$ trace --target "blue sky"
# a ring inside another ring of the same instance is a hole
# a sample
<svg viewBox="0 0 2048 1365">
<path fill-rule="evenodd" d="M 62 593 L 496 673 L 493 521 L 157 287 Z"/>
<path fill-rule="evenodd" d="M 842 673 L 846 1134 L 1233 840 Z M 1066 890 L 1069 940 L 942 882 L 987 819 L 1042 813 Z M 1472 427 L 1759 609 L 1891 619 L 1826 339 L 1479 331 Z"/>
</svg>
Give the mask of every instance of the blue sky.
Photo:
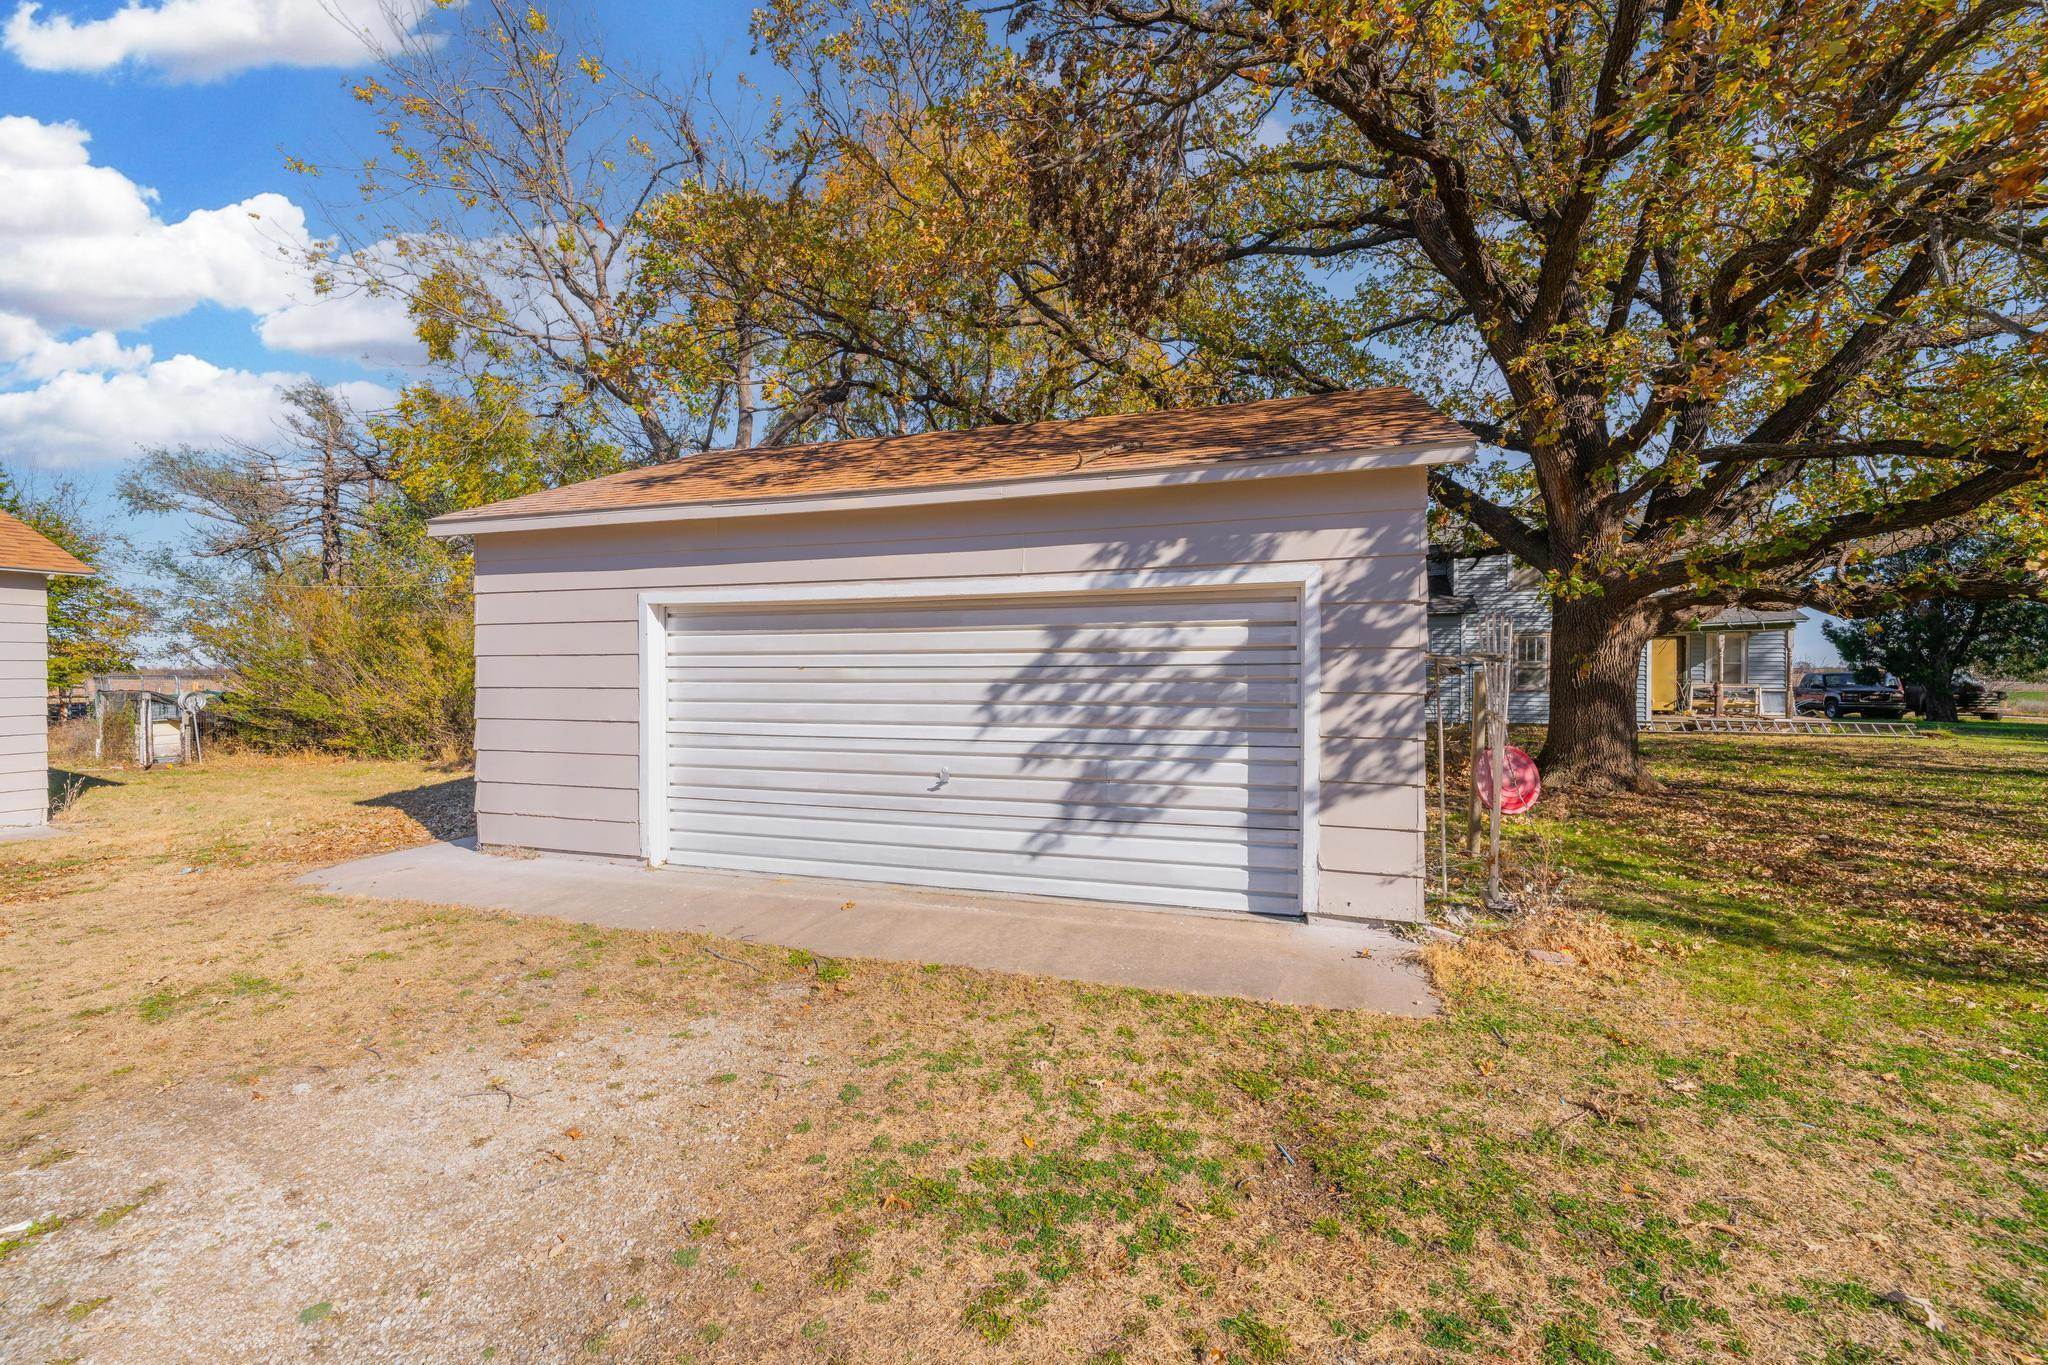
<svg viewBox="0 0 2048 1365">
<path fill-rule="evenodd" d="M 373 408 L 406 381 L 418 351 L 397 305 L 314 297 L 292 252 L 326 232 L 302 181 L 284 169 L 287 153 L 320 163 L 346 162 L 372 143 L 365 113 L 347 89 L 371 64 L 337 15 L 372 30 L 389 22 L 393 0 L 0 0 L 0 353 L 0 463 L 31 486 L 69 479 L 107 521 L 122 518 L 110 495 L 120 467 L 147 446 L 263 439 L 275 431 L 278 386 L 308 376 L 339 386 L 360 405 Z M 646 71 L 713 68 L 768 79 L 750 51 L 746 0 L 669 4 L 630 0 L 584 0 L 576 9 L 613 52 Z M 1795 646 L 1802 658 L 1833 658 L 1815 622 L 1806 625 Z M 175 533 L 173 525 L 125 523 L 123 530 L 144 546 Z"/>
<path fill-rule="evenodd" d="M 279 385 L 309 376 L 340 387 L 361 406 L 376 407 L 416 372 L 418 349 L 396 304 L 316 297 L 296 254 L 328 231 L 307 183 L 284 168 L 287 153 L 318 163 L 348 163 L 374 145 L 366 110 L 349 96 L 349 85 L 372 67 L 363 40 L 342 21 L 389 36 L 388 0 L 0 0 L 0 463 L 31 488 L 71 481 L 105 520 L 122 518 L 111 492 L 121 467 L 148 446 L 264 439 L 276 430 Z M 750 68 L 747 3 L 638 4 L 596 0 L 577 12 L 638 68 Z M 145 547 L 177 532 L 175 525 L 126 522 L 122 528 Z"/>
</svg>

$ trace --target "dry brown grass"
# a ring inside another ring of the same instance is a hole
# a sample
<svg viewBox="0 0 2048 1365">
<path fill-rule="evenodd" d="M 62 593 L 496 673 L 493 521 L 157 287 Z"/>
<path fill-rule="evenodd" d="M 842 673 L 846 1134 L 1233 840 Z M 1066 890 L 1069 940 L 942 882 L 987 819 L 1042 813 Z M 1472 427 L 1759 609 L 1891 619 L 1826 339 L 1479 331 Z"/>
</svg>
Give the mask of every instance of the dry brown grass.
<svg viewBox="0 0 2048 1365">
<path fill-rule="evenodd" d="M 305 868 L 451 831 L 467 797 L 451 775 L 402 766 L 230 758 L 195 771 L 119 775 L 80 798 L 69 839 L 0 849 L 0 1224 L 51 1211 L 69 1218 L 0 1258 L 0 1350 L 115 1358 L 325 1351 L 343 1358 L 517 1359 L 884 1360 L 1522 1360 L 2032 1358 L 2048 1252 L 2041 991 L 1865 959 L 1799 949 L 1829 931 L 1803 921 L 1779 944 L 1747 942 L 1748 911 L 1690 903 L 1685 932 L 1620 895 L 1687 897 L 1628 869 L 1618 807 L 1589 807 L 1569 825 L 1517 830 L 1518 876 L 1543 888 L 1545 913 L 1431 954 L 1451 1015 L 1417 1023 L 901 965 L 823 962 L 767 949 L 312 893 L 291 883 Z M 167 1301 L 218 1324 L 216 1337 L 165 1338 Z M 312 1227 L 338 1199 L 352 1250 L 338 1259 Z M 1896 1288 L 1936 1304 L 1940 1333 L 1877 1297 Z M 1571 968 L 1532 962 L 1528 947 L 1569 950 Z M 1672 748 L 1666 778 L 1701 781 Z"/>
</svg>

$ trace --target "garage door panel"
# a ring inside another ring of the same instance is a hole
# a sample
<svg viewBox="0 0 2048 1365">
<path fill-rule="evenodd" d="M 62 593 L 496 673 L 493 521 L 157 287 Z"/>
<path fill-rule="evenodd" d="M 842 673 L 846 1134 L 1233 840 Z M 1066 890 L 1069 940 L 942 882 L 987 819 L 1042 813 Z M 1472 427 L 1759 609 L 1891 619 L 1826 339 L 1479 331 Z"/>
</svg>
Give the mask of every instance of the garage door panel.
<svg viewBox="0 0 2048 1365">
<path fill-rule="evenodd" d="M 693 865 L 1276 913 L 1299 912 L 1301 756 L 1300 635 L 1291 593 L 1125 594 L 671 612 L 665 653 L 669 860 Z"/>
<path fill-rule="evenodd" d="M 1022 626 L 1008 629 L 930 631 L 859 629 L 839 633 L 731 632 L 711 637 L 670 635 L 670 657 L 673 662 L 738 656 L 779 655 L 796 639 L 807 652 L 838 655 L 893 651 L 913 643 L 919 651 L 946 656 L 985 651 L 1100 654 L 1127 654 L 1195 648 L 1207 649 L 1296 648 L 1299 638 L 1291 626 L 1198 624 L 1099 628 L 1048 629 Z"/>
<path fill-rule="evenodd" d="M 733 855 L 699 852 L 677 861 L 713 870 L 770 871 L 791 875 L 1007 894 L 1061 897 L 1255 913 L 1296 918 L 1301 911 L 1298 890 L 1275 894 L 1193 888 L 1166 888 L 1147 894 L 1143 888 L 1095 879 L 1056 877 L 1043 872 L 932 870 L 907 866 L 853 865 L 824 859 L 784 858 L 765 860 L 756 855 Z"/>
<path fill-rule="evenodd" d="M 891 871 L 984 873 L 999 862 L 984 851 L 954 848 L 936 840 L 915 847 L 838 841 L 819 835 L 793 840 L 690 832 L 679 835 L 674 852 L 693 862 L 692 854 L 752 858 L 778 866 L 797 861 L 824 862 L 886 874 Z M 1168 862 L 1111 862 L 1100 858 L 1052 853 L 1030 853 L 1000 862 L 1020 877 L 1043 877 L 1051 881 L 1089 881 L 1147 891 L 1172 889 L 1281 895 L 1298 892 L 1298 860 L 1288 870 L 1196 865 Z M 1123 875 L 1112 878 L 1105 874 L 1113 870 Z M 870 879 L 893 880 L 885 875 Z"/>
<path fill-rule="evenodd" d="M 1234 739 L 1196 730 L 1185 744 L 1152 741 L 1143 735 L 1118 735 L 1107 739 L 1017 728 L 975 733 L 968 727 L 951 727 L 943 734 L 906 726 L 880 737 L 841 734 L 821 725 L 794 735 L 736 726 L 726 731 L 710 731 L 697 726 L 671 728 L 669 746 L 672 760 L 683 750 L 788 750 L 814 755 L 824 748 L 850 752 L 919 755 L 932 759 L 961 754 L 1029 756 L 1039 758 L 1145 758 L 1152 761 L 1185 760 L 1299 762 L 1300 752 L 1293 735 L 1247 735 Z"/>
<path fill-rule="evenodd" d="M 1057 704 L 1234 704 L 1293 706 L 1300 691 L 1296 684 L 1277 682 L 1151 680 L 1142 678 L 1075 680 L 1002 679 L 959 681 L 932 678 L 889 682 L 835 682 L 802 678 L 778 682 L 673 681 L 667 690 L 671 702 L 774 701 L 863 703 L 904 700 L 959 703 L 1022 705 Z"/>
<path fill-rule="evenodd" d="M 1268 786 L 1292 790 L 1300 785 L 1299 762 L 1226 760 L 1207 757 L 1168 759 L 1137 753 L 1125 757 L 1036 755 L 1031 753 L 842 751 L 829 754 L 791 750 L 702 747 L 686 744 L 670 748 L 671 777 L 701 771 L 733 771 L 765 777 L 785 773 L 887 773 L 922 777 L 937 786 L 969 779 L 1030 779 L 1080 782 L 1176 780 L 1183 775 L 1195 774 L 1208 784 Z"/>
<path fill-rule="evenodd" d="M 1163 728 L 1141 731 L 1086 731 L 1064 726 L 861 724 L 839 721 L 778 720 L 772 724 L 758 720 L 710 720 L 693 717 L 686 721 L 671 721 L 669 733 L 672 737 L 746 736 L 775 741 L 777 747 L 808 744 L 836 744 L 846 740 L 901 741 L 908 748 L 931 744 L 952 747 L 960 743 L 1002 742 L 1027 744 L 1046 752 L 1058 752 L 1061 746 L 1226 746 L 1233 749 L 1298 751 L 1298 736 L 1293 730 L 1251 731 L 1229 734 L 1198 728 L 1179 731 Z"/>
<path fill-rule="evenodd" d="M 1298 872 L 1301 853 L 1290 831 L 1267 831 L 1269 838 L 1246 843 L 1220 831 L 1172 831 L 1156 837 L 1143 826 L 1115 825 L 1113 833 L 1069 825 L 1048 829 L 1033 822 L 966 821 L 954 819 L 945 825 L 925 827 L 932 840 L 952 849 L 1038 856 L 1115 857 L 1140 862 L 1174 862 L 1194 866 L 1227 867 L 1248 862 L 1251 867 L 1286 872 Z M 901 841 L 901 825 L 856 812 L 814 816 L 793 812 L 777 816 L 742 809 L 730 811 L 693 810 L 687 840 L 696 841 L 707 837 L 775 839 L 789 844 L 792 851 L 811 841 L 892 845 Z"/>
<path fill-rule="evenodd" d="M 1293 812 L 1188 808 L 1163 813 L 1159 808 L 1094 803 L 1082 809 L 1055 801 L 1016 799 L 993 801 L 955 798 L 946 805 L 947 820 L 956 822 L 968 817 L 998 821 L 1028 821 L 1044 827 L 1115 825 L 1141 826 L 1153 837 L 1167 837 L 1184 830 L 1198 836 L 1210 830 L 1239 830 L 1248 841 L 1276 832 L 1298 839 L 1298 822 Z M 789 806 L 824 813 L 880 810 L 927 819 L 931 811 L 921 792 L 899 793 L 820 792 L 764 788 L 737 788 L 671 784 L 670 809 L 678 822 L 694 811 L 752 808 L 774 815 Z"/>
<path fill-rule="evenodd" d="M 1176 807 L 1200 809 L 1289 811 L 1298 804 L 1288 789 L 1181 780 L 1146 782 L 1087 782 L 1050 779 L 956 777 L 936 791 L 933 774 L 925 772 L 907 774 L 818 771 L 802 774 L 771 771 L 691 767 L 683 771 L 689 780 L 679 782 L 672 770 L 670 786 L 739 791 L 771 789 L 819 793 L 843 792 L 926 796 L 926 805 L 942 812 L 952 800 L 986 801 L 1023 800 L 1060 803 L 1087 808 L 1108 806 L 1160 808 L 1169 811 Z"/>
<path fill-rule="evenodd" d="M 815 654 L 799 651 L 765 658 L 671 653 L 671 677 L 677 681 L 786 679 L 792 674 L 844 681 L 932 678 L 942 680 L 1043 677 L 1057 678 L 1144 677 L 1159 679 L 1226 678 L 1265 681 L 1298 679 L 1301 660 L 1293 649 L 1155 651 L 1126 657 L 1106 654 L 1063 658 L 1036 651 L 924 654 L 911 653 Z"/>
<path fill-rule="evenodd" d="M 1053 807 L 1038 815 L 1019 816 L 1011 805 L 982 810 L 954 808 L 947 811 L 945 829 L 1019 832 L 1044 836 L 1085 836 L 1112 839 L 1134 838 L 1163 843 L 1213 843 L 1223 846 L 1246 845 L 1274 849 L 1299 849 L 1299 830 L 1270 817 L 1218 817 L 1218 822 L 1207 825 L 1148 821 L 1145 810 L 1133 807 L 1122 820 L 1090 818 Z M 754 801 L 677 797 L 672 804 L 677 811 L 689 810 L 694 827 L 710 828 L 719 819 L 747 822 L 750 828 L 784 831 L 804 827 L 809 819 L 888 825 L 900 829 L 889 808 L 820 803 L 814 810 L 799 810 Z"/>
<path fill-rule="evenodd" d="M 1124 728 L 1237 732 L 1242 730 L 1293 731 L 1297 728 L 1296 709 L 1290 706 L 1136 706 L 1110 702 L 1044 706 L 875 700 L 828 703 L 787 701 L 671 702 L 668 719 L 672 722 L 708 719 L 765 722 L 843 720 L 849 723 L 925 724 L 1016 726 L 1084 731 Z"/>
</svg>

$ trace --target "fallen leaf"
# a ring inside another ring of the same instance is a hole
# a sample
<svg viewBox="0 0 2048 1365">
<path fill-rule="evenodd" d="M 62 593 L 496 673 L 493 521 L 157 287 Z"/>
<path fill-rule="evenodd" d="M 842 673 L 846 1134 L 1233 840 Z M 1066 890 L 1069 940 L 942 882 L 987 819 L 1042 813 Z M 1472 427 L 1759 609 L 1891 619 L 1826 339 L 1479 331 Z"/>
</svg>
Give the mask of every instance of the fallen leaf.
<svg viewBox="0 0 2048 1365">
<path fill-rule="evenodd" d="M 1930 1301 L 1907 1293 L 1902 1289 L 1896 1288 L 1876 1297 L 1878 1301 L 1896 1310 L 1904 1317 L 1937 1333 L 1943 1331 L 1943 1323 Z"/>
<path fill-rule="evenodd" d="M 583 1136 L 582 1130 L 578 1127 L 572 1126 L 564 1130 L 564 1135 L 572 1140 L 580 1140 Z"/>
</svg>

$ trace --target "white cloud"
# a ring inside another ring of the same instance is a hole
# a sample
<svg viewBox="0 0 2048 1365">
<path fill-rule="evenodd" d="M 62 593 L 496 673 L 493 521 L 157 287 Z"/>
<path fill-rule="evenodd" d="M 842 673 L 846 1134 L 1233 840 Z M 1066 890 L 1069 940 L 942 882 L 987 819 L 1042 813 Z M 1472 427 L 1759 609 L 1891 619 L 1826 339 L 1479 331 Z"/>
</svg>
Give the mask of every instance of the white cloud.
<svg viewBox="0 0 2048 1365">
<path fill-rule="evenodd" d="M 0 308 L 27 314 L 46 326 L 133 327 L 210 302 L 263 313 L 286 307 L 305 272 L 301 261 L 311 242 L 303 212 L 282 194 L 262 193 L 225 208 L 196 210 L 175 222 L 164 222 L 154 211 L 155 194 L 110 168 L 89 164 L 86 131 L 72 124 L 43 124 L 29 117 L 0 116 Z"/>
<path fill-rule="evenodd" d="M 156 216 L 156 193 L 89 159 L 87 132 L 73 123 L 48 124 L 23 116 L 0 116 L 0 309 L 30 318 L 46 329 L 138 327 L 207 303 L 254 313 L 265 344 L 313 355 L 365 359 L 374 364 L 415 363 L 424 358 L 401 303 L 394 298 L 317 294 L 305 258 L 314 245 L 303 211 L 284 195 L 264 192 L 223 208 L 197 210 L 172 223 Z"/>
<path fill-rule="evenodd" d="M 362 65 L 376 48 L 388 48 L 416 31 L 431 6 L 421 0 L 158 0 L 155 4 L 132 0 L 105 17 L 80 19 L 56 12 L 44 19 L 42 5 L 31 1 L 18 4 L 0 36 L 0 42 L 21 64 L 38 71 L 104 72 L 131 65 L 151 68 L 178 80 L 208 80 L 264 66 L 324 67 Z"/>
<path fill-rule="evenodd" d="M 154 352 L 146 345 L 124 346 L 113 332 L 100 331 L 70 340 L 59 340 L 26 316 L 0 312 L 0 379 L 35 381 L 48 379 L 70 370 L 119 371 L 139 368 L 150 363 Z"/>
<path fill-rule="evenodd" d="M 320 273 L 339 283 L 329 292 L 321 293 L 310 277 L 295 286 L 290 304 L 267 312 L 256 327 L 265 346 L 302 354 L 358 361 L 372 367 L 423 365 L 427 357 L 402 298 L 369 283 L 388 277 L 396 269 L 397 248 L 386 240 L 324 263 Z"/>
<path fill-rule="evenodd" d="M 46 466 L 128 458 L 149 445 L 262 439 L 274 433 L 280 387 L 307 377 L 288 362 L 266 369 L 223 368 L 189 353 L 158 360 L 150 347 L 120 334 L 207 304 L 250 314 L 256 334 L 270 349 L 395 367 L 424 360 L 401 302 L 392 297 L 317 293 L 307 255 L 316 245 L 300 208 L 282 195 L 263 193 L 225 207 L 196 210 L 173 222 L 158 216 L 156 194 L 112 169 L 91 164 L 88 133 L 76 125 L 0 116 L 0 456 Z M 357 385 L 357 397 L 367 407 L 390 402 L 394 395 L 377 385 Z"/>
<path fill-rule="evenodd" d="M 372 296 L 361 293 L 313 298 L 310 302 L 294 304 L 264 317 L 257 327 L 259 338 L 270 348 L 314 356 L 354 360 L 373 367 L 423 364 L 426 351 L 414 332 L 414 325 L 402 302 L 389 296 Z"/>
<path fill-rule="evenodd" d="M 276 435 L 282 410 L 278 390 L 306 377 L 296 372 L 223 369 L 192 355 L 180 355 L 121 373 L 65 372 L 29 389 L 0 393 L 0 458 L 49 468 L 131 458 L 142 448 L 183 443 L 210 445 L 228 441 L 261 442 Z M 337 386 L 361 410 L 389 405 L 397 395 L 376 384 L 354 383 Z"/>
</svg>

